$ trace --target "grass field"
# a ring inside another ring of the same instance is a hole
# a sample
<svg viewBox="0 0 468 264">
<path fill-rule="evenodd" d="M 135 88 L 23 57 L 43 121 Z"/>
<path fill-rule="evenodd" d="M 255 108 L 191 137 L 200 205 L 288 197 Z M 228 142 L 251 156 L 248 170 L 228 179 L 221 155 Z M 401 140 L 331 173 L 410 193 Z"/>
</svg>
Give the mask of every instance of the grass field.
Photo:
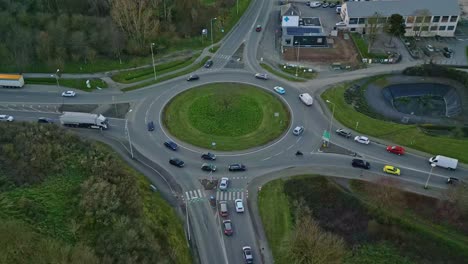
<svg viewBox="0 0 468 264">
<path fill-rule="evenodd" d="M 158 83 L 165 81 L 185 75 L 186 75 L 195 71 L 204 65 L 206 61 L 208 61 L 211 57 L 209 56 L 205 56 L 200 62 L 200 63 L 193 65 L 190 67 L 182 71 L 167 75 L 157 78 L 157 80 L 153 80 L 145 82 L 132 86 L 122 89 L 122 91 L 130 91 L 149 86 L 150 85 Z"/>
<path fill-rule="evenodd" d="M 248 85 L 232 83 L 223 83 L 221 84 L 212 84 L 188 90 L 180 94 L 171 100 L 164 110 L 163 117 L 164 124 L 172 135 L 193 145 L 206 148 L 212 148 L 212 142 L 216 143 L 215 149 L 222 150 L 241 150 L 265 144 L 280 136 L 289 125 L 290 115 L 285 105 L 272 94 Z"/>
<path fill-rule="evenodd" d="M 77 89 L 85 91 L 89 91 L 97 89 L 97 87 L 102 88 L 106 88 L 108 87 L 107 83 L 103 81 L 100 79 L 90 79 L 91 84 L 91 88 L 88 88 L 86 84 L 87 79 L 59 79 L 59 85 L 63 87 L 68 87 Z M 25 81 L 26 84 L 53 85 L 57 85 L 57 80 L 54 78 L 26 78 Z"/>
<path fill-rule="evenodd" d="M 373 263 L 391 264 L 396 263 L 461 263 L 468 253 L 468 246 L 466 233 L 457 232 L 454 226 L 450 226 L 444 219 L 437 218 L 439 211 L 435 208 L 433 198 L 402 192 L 405 210 L 396 210 L 400 204 L 395 203 L 381 209 L 376 206 L 375 201 L 366 190 L 374 189 L 379 187 L 365 187 L 368 183 L 352 179 L 349 191 L 345 191 L 334 182 L 324 177 L 316 175 L 303 175 L 290 177 L 286 180 L 275 180 L 263 185 L 259 195 L 258 206 L 267 237 L 276 262 L 282 264 L 290 263 L 277 256 L 283 256 L 288 246 L 287 238 L 289 233 L 295 229 L 294 219 L 298 204 L 309 207 L 314 218 L 322 228 L 341 237 L 346 241 L 348 253 L 344 263 L 348 264 Z M 424 215 L 420 214 L 416 211 L 431 212 Z"/>
<path fill-rule="evenodd" d="M 279 77 L 290 81 L 299 82 L 305 82 L 306 80 L 307 79 L 298 78 L 274 69 L 272 67 L 265 63 L 260 63 L 260 66 L 267 71 L 272 74 Z"/>
<path fill-rule="evenodd" d="M 148 79 L 154 78 L 154 71 L 152 67 L 147 68 L 139 69 L 121 72 L 112 76 L 112 79 L 117 82 L 124 83 L 132 83 Z M 178 60 L 155 66 L 156 77 L 160 75 L 168 73 L 183 68 L 192 64 L 201 53 L 197 53 L 190 58 Z"/>
<path fill-rule="evenodd" d="M 468 163 L 468 155 L 465 154 L 468 147 L 468 140 L 455 139 L 441 136 L 439 137 L 431 136 L 424 133 L 415 125 L 405 125 L 374 119 L 358 112 L 350 105 L 345 102 L 344 93 L 349 84 L 342 84 L 327 90 L 321 96 L 323 100 L 329 100 L 336 104 L 334 118 L 345 126 L 353 129 L 361 133 L 393 142 L 400 145 L 405 146 L 433 154 L 449 156 L 460 160 L 461 162 Z M 327 104 L 330 110 L 332 110 L 332 104 Z M 359 126 L 356 127 L 357 121 Z"/>
<path fill-rule="evenodd" d="M 295 75 L 297 71 L 298 78 L 311 79 L 315 78 L 317 75 L 317 73 L 315 72 L 309 72 L 308 69 L 310 68 L 305 68 L 298 66 L 300 67 L 295 66 L 291 66 L 279 64 L 278 66 L 281 70 L 282 71 L 288 74 L 296 76 Z"/>
<path fill-rule="evenodd" d="M 360 53 L 362 58 L 380 59 L 384 59 L 388 58 L 388 56 L 384 54 L 380 54 L 370 53 L 368 51 L 368 44 L 365 38 L 358 33 L 351 33 L 351 37 L 353 40 Z"/>
</svg>

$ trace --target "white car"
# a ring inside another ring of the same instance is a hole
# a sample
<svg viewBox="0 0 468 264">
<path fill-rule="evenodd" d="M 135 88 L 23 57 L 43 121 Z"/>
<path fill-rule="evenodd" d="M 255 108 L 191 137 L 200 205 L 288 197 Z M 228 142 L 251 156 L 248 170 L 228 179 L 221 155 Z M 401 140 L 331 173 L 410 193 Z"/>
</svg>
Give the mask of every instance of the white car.
<svg viewBox="0 0 468 264">
<path fill-rule="evenodd" d="M 268 80 L 268 75 L 264 73 L 257 73 L 256 72 L 255 77 L 259 79 Z"/>
<path fill-rule="evenodd" d="M 62 96 L 65 97 L 75 97 L 76 95 L 77 94 L 73 91 L 66 91 L 62 93 Z"/>
<path fill-rule="evenodd" d="M 223 191 L 227 190 L 229 181 L 229 179 L 225 177 L 221 178 L 221 180 L 219 186 L 219 190 Z"/>
<path fill-rule="evenodd" d="M 237 199 L 235 200 L 235 204 L 236 212 L 238 213 L 242 213 L 244 212 L 244 208 L 243 201 L 242 199 Z"/>
<path fill-rule="evenodd" d="M 275 89 L 273 90 L 279 94 L 285 94 L 285 90 L 284 88 L 279 86 L 276 86 L 272 89 Z"/>
<path fill-rule="evenodd" d="M 353 139 L 357 142 L 362 144 L 366 144 L 366 145 L 370 143 L 370 141 L 367 137 L 363 136 L 357 136 Z"/>
<path fill-rule="evenodd" d="M 426 44 L 426 49 L 431 52 L 434 52 L 434 49 L 432 45 L 428 44 L 427 46 Z"/>
<path fill-rule="evenodd" d="M 337 27 L 346 27 L 347 25 L 345 22 L 341 21 L 335 24 Z"/>
<path fill-rule="evenodd" d="M 323 4 L 321 2 L 315 1 L 314 2 L 310 2 L 309 6 L 312 8 L 316 8 L 321 6 Z"/>
<path fill-rule="evenodd" d="M 293 134 L 296 136 L 300 136 L 304 131 L 304 127 L 302 126 L 296 126 L 293 131 Z"/>
<path fill-rule="evenodd" d="M 11 122 L 14 121 L 14 120 L 13 116 L 7 115 L 0 115 L 0 122 L 3 121 L 7 122 Z"/>
</svg>

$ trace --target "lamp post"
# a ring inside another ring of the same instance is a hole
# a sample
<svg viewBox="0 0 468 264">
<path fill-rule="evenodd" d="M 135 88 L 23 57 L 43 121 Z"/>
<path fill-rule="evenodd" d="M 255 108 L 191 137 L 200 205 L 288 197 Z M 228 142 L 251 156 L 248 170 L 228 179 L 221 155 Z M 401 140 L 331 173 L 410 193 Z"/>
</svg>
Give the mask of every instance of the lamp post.
<svg viewBox="0 0 468 264">
<path fill-rule="evenodd" d="M 298 75 L 299 61 L 300 45 L 300 41 L 296 41 L 295 43 L 297 46 L 297 59 L 296 72 L 295 76 L 297 77 Z"/>
<path fill-rule="evenodd" d="M 431 163 L 431 169 L 428 176 L 427 180 L 425 184 L 424 189 L 427 189 L 428 188 L 428 184 L 431 176 L 432 174 L 433 168 L 437 166 L 435 165 L 437 164 Z"/>
<path fill-rule="evenodd" d="M 236 14 L 238 15 L 239 8 L 238 3 L 239 0 L 236 0 L 236 5 L 237 13 Z"/>
<path fill-rule="evenodd" d="M 157 79 L 156 75 L 155 64 L 154 57 L 153 48 L 155 45 L 155 43 L 151 43 L 151 44 L 150 48 L 151 46 L 152 61 L 154 74 L 154 78 L 155 80 Z"/>
<path fill-rule="evenodd" d="M 217 17 L 213 18 L 210 20 L 211 28 L 211 49 L 213 49 L 213 43 L 214 45 L 213 40 L 213 20 L 214 20 L 218 19 L 216 18 Z"/>
<path fill-rule="evenodd" d="M 332 102 L 328 100 L 326 100 L 326 102 L 333 105 L 332 111 L 332 115 L 330 119 L 329 128 L 330 139 L 329 140 L 331 139 L 331 134 L 332 122 L 334 115 L 335 107 L 335 103 Z"/>
<path fill-rule="evenodd" d="M 57 84 L 57 87 L 60 93 L 59 77 L 60 75 L 60 69 L 57 69 L 55 75 L 56 80 Z M 62 108 L 64 103 L 64 97 L 62 93 Z"/>
</svg>

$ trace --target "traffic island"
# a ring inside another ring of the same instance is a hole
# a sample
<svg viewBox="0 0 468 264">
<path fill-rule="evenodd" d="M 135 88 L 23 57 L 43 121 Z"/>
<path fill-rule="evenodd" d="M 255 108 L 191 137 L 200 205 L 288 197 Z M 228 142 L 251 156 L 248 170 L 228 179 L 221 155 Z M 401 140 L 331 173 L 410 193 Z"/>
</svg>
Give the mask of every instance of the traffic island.
<svg viewBox="0 0 468 264">
<path fill-rule="evenodd" d="M 274 94 L 254 86 L 236 83 L 217 83 L 197 87 L 186 91 L 176 96 L 165 106 L 162 117 L 164 126 L 172 136 L 195 146 L 221 151 L 243 150 L 264 145 L 276 139 L 286 131 L 290 124 L 290 112 L 286 105 Z"/>
</svg>

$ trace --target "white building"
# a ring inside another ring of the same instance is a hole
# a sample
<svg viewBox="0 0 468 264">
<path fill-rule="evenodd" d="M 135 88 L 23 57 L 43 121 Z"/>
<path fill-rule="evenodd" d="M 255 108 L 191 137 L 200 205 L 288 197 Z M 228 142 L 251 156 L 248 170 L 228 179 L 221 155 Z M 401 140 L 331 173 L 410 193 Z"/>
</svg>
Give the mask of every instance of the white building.
<svg viewBox="0 0 468 264">
<path fill-rule="evenodd" d="M 430 36 L 453 37 L 461 12 L 458 4 L 458 0 L 390 0 L 388 1 L 375 1 L 353 2 L 347 2 L 342 5 L 341 12 L 341 18 L 346 23 L 348 30 L 355 32 L 366 33 L 367 26 L 367 18 L 379 15 L 378 23 L 383 26 L 392 14 L 400 14 L 405 19 L 406 29 L 405 36 Z"/>
</svg>

